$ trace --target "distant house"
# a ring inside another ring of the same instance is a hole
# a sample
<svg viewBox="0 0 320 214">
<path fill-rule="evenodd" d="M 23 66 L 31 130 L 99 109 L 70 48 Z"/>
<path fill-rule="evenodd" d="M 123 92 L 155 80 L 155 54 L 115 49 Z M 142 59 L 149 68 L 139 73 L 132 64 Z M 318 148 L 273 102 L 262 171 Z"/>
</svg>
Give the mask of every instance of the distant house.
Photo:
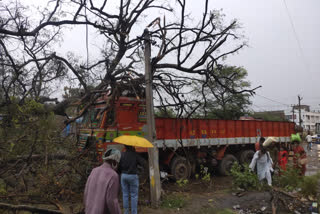
<svg viewBox="0 0 320 214">
<path fill-rule="evenodd" d="M 320 112 L 312 111 L 310 111 L 310 106 L 306 105 L 301 105 L 301 107 L 299 108 L 299 106 L 295 106 L 293 107 L 293 111 L 289 111 L 289 110 L 285 112 L 286 119 L 290 121 L 295 122 L 298 126 L 299 124 L 299 110 L 300 108 L 301 110 L 301 119 L 302 123 L 301 124 L 303 129 L 307 131 L 309 131 L 309 130 L 313 132 L 315 131 L 315 127 L 316 123 L 320 123 Z"/>
<path fill-rule="evenodd" d="M 238 119 L 241 120 L 257 120 L 255 118 L 247 115 L 243 116 L 242 116 Z"/>
</svg>

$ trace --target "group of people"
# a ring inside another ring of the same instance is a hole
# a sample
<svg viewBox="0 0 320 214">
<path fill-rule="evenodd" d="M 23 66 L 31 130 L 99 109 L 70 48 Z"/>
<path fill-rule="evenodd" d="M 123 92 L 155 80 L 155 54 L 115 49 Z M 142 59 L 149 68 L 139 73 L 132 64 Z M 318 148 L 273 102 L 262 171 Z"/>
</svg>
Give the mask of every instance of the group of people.
<svg viewBox="0 0 320 214">
<path fill-rule="evenodd" d="M 307 158 L 304 148 L 300 145 L 301 141 L 300 135 L 298 133 L 291 136 L 291 142 L 288 146 L 286 143 L 277 143 L 277 138 L 269 137 L 266 139 L 261 136 L 259 142 L 255 144 L 256 151 L 250 164 L 249 167 L 252 171 L 256 171 L 259 181 L 266 180 L 269 186 L 273 185 L 272 184 L 272 174 L 276 168 L 286 171 L 288 162 L 291 158 L 293 162 L 293 167 L 297 169 L 300 175 L 305 175 Z"/>
<path fill-rule="evenodd" d="M 130 204 L 131 204 L 131 214 L 137 214 L 138 196 L 139 188 L 138 165 L 142 165 L 143 160 L 135 151 L 134 147 L 129 146 L 125 146 L 126 150 L 122 153 L 116 149 L 108 149 L 103 156 L 104 163 L 100 166 L 93 169 L 87 181 L 84 194 L 85 214 L 106 214 L 104 213 L 121 214 L 121 209 L 118 200 L 120 182 L 122 191 L 124 214 L 130 214 Z M 266 178 L 268 185 L 272 186 L 272 175 L 276 167 L 283 170 L 286 170 L 288 161 L 290 157 L 290 153 L 293 153 L 293 166 L 298 170 L 300 175 L 304 175 L 306 170 L 306 154 L 303 148 L 300 144 L 301 140 L 299 134 L 291 135 L 291 143 L 288 147 L 285 143 L 276 143 L 276 138 L 270 137 L 266 139 L 261 136 L 258 143 L 255 145 L 256 151 L 249 166 L 252 171 L 256 171 L 260 182 Z M 118 172 L 121 175 L 119 180 Z M 129 198 L 132 201 L 129 203 Z"/>
<path fill-rule="evenodd" d="M 85 214 L 121 214 L 121 209 L 118 200 L 120 182 L 122 191 L 124 214 L 130 214 L 130 208 L 129 199 L 131 199 L 131 214 L 137 214 L 138 196 L 139 188 L 138 165 L 142 163 L 142 159 L 135 151 L 134 147 L 126 146 L 126 151 L 121 153 L 118 149 L 108 149 L 103 156 L 104 163 L 100 166 L 93 169 L 87 181 L 84 194 Z M 118 174 L 120 174 L 120 180 Z"/>
</svg>

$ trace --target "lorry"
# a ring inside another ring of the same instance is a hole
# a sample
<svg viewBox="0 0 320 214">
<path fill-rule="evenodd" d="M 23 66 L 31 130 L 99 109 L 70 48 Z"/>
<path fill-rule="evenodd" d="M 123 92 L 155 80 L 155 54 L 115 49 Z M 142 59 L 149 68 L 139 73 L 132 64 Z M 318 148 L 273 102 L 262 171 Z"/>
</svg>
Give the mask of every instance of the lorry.
<svg viewBox="0 0 320 214">
<path fill-rule="evenodd" d="M 182 179 L 186 179 L 195 174 L 197 167 L 202 165 L 214 170 L 218 170 L 220 174 L 226 175 L 235 161 L 242 163 L 247 163 L 251 161 L 255 151 L 255 144 L 261 136 L 265 137 L 272 136 L 279 137 L 280 142 L 290 142 L 290 137 L 294 130 L 295 124 L 291 122 L 280 122 L 249 120 L 230 120 L 174 118 L 155 118 L 156 138 L 154 145 L 159 148 L 159 162 L 160 170 L 166 172 L 177 180 Z M 101 162 L 101 157 L 106 149 L 111 147 L 115 147 L 122 150 L 123 146 L 113 142 L 113 139 L 122 135 L 135 135 L 144 137 L 147 129 L 146 124 L 146 109 L 145 100 L 131 97 L 122 97 L 112 100 L 105 94 L 95 102 L 87 111 L 83 118 L 79 131 L 78 150 L 82 151 L 90 149 L 96 154 L 96 158 Z M 136 147 L 136 151 L 147 160 L 147 149 Z"/>
</svg>

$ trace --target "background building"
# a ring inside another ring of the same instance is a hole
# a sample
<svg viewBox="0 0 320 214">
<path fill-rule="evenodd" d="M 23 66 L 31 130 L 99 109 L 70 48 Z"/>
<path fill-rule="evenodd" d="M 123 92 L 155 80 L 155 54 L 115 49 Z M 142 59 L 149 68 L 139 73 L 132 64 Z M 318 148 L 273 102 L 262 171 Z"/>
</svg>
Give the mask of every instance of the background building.
<svg viewBox="0 0 320 214">
<path fill-rule="evenodd" d="M 313 132 L 315 131 L 315 125 L 316 123 L 320 123 L 320 112 L 312 111 L 310 111 L 310 106 L 306 105 L 302 105 L 301 104 L 300 109 L 299 106 L 293 106 L 293 110 L 289 111 L 290 110 L 285 111 L 285 116 L 287 120 L 295 122 L 298 126 L 299 124 L 299 109 L 301 110 L 301 124 L 302 128 L 306 131 L 310 131 L 309 130 Z"/>
</svg>

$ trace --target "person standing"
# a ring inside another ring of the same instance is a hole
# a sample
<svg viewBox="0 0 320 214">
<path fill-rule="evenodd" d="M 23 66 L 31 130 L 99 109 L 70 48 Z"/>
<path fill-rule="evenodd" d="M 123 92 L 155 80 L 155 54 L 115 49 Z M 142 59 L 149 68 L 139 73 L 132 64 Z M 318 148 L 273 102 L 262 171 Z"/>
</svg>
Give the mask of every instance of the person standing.
<svg viewBox="0 0 320 214">
<path fill-rule="evenodd" d="M 304 149 L 300 144 L 300 141 L 296 140 L 294 141 L 293 142 L 294 146 L 293 151 L 294 154 L 293 159 L 293 163 L 295 168 L 299 170 L 299 174 L 301 175 L 305 175 L 306 169 L 306 157 L 307 159 L 306 153 Z"/>
<path fill-rule="evenodd" d="M 310 133 L 310 131 L 308 131 L 308 135 L 306 136 L 307 146 L 308 151 L 310 151 L 312 148 L 312 137 Z"/>
<path fill-rule="evenodd" d="M 121 155 L 120 151 L 116 149 L 108 149 L 105 153 L 103 157 L 104 162 L 101 166 L 94 168 L 90 174 L 86 183 L 84 195 L 85 213 L 88 214 L 121 214 L 120 206 L 118 202 L 119 184 L 119 177 L 116 171 L 118 167 L 120 161 Z"/>
<path fill-rule="evenodd" d="M 280 169 L 284 171 L 286 171 L 286 167 L 288 162 L 288 153 L 286 147 L 284 143 L 281 143 L 280 146 L 280 150 L 278 156 L 278 160 Z"/>
<path fill-rule="evenodd" d="M 272 186 L 272 181 L 271 172 L 273 172 L 273 168 L 272 167 L 273 163 L 271 158 L 269 152 L 267 152 L 265 146 L 262 146 L 254 155 L 252 160 L 249 166 L 252 171 L 256 170 L 255 169 L 256 166 L 257 168 L 257 173 L 259 181 L 261 181 L 264 179 L 266 179 L 269 186 Z"/>
<path fill-rule="evenodd" d="M 135 148 L 134 147 L 125 145 L 126 151 L 121 154 L 120 166 L 121 178 L 121 184 L 123 199 L 124 214 L 129 214 L 129 197 L 131 200 L 131 214 L 137 214 L 138 198 L 139 189 L 138 164 L 142 165 L 142 158 L 135 152 Z"/>
</svg>

